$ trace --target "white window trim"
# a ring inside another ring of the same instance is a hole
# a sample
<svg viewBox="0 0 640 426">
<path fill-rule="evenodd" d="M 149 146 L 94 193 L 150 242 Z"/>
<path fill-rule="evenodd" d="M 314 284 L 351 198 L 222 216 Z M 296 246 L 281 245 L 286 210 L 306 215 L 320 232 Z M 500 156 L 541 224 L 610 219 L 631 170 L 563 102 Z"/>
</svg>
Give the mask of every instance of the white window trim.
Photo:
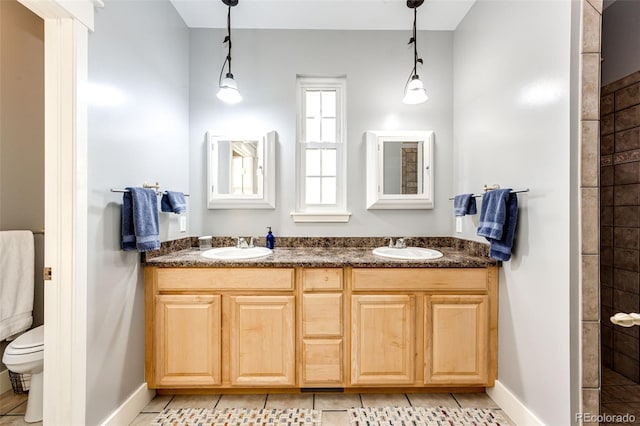
<svg viewBox="0 0 640 426">
<path fill-rule="evenodd" d="M 296 142 L 296 210 L 290 213 L 294 222 L 348 222 L 351 215 L 347 210 L 347 143 L 346 120 L 346 80 L 345 76 L 331 77 L 310 77 L 298 76 L 296 83 L 296 113 L 297 119 Z M 336 170 L 336 204 L 329 206 L 308 206 L 305 202 L 305 178 L 304 157 L 305 151 L 302 146 L 303 132 L 306 117 L 302 109 L 304 90 L 315 89 L 336 89 L 337 93 L 336 118 L 337 124 L 336 155 L 337 159 Z"/>
</svg>

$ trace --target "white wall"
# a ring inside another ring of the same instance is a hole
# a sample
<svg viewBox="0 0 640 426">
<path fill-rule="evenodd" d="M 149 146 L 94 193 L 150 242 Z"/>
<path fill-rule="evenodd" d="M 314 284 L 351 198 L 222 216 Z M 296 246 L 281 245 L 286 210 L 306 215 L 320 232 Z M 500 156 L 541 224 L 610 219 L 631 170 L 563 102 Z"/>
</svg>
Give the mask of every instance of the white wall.
<svg viewBox="0 0 640 426">
<path fill-rule="evenodd" d="M 640 19 L 640 2 L 636 0 L 618 0 L 604 10 L 602 28 L 602 56 L 604 60 L 602 64 L 602 86 L 606 85 L 634 72 L 640 70 L 640 30 L 638 26 Z"/>
<path fill-rule="evenodd" d="M 39 232 L 44 227 L 44 23 L 41 19 L 15 0 L 0 1 L 0 211 L 0 230 L 26 229 Z M 44 246 L 43 235 L 34 235 L 35 259 L 34 325 L 42 325 L 44 314 L 44 289 L 42 277 Z M 6 342 L 1 342 L 0 355 L 4 352 Z M 5 370 L 4 365 L 0 363 L 0 370 Z"/>
<path fill-rule="evenodd" d="M 514 256 L 510 262 L 505 262 L 500 270 L 499 339 L 498 380 L 547 425 L 572 424 L 570 373 L 570 221 L 571 175 L 570 171 L 571 47 L 571 1 L 514 1 L 478 0 L 454 34 L 454 192 L 479 192 L 484 184 L 496 184 L 517 189 L 530 188 L 530 192 L 519 196 L 519 215 Z M 478 216 L 464 219 L 464 232 L 458 236 L 482 241 L 475 234 Z"/>
<path fill-rule="evenodd" d="M 193 234 L 265 236 L 267 226 L 272 226 L 276 236 L 322 236 L 450 235 L 452 205 L 450 200 L 452 184 L 452 32 L 418 32 L 418 49 L 426 64 L 420 73 L 431 98 L 423 105 L 411 106 L 402 104 L 403 88 L 412 66 L 413 52 L 407 43 L 412 33 L 408 31 L 233 30 L 233 71 L 244 99 L 240 104 L 229 106 L 216 99 L 219 71 L 226 53 L 222 40 L 226 34 L 225 30 L 197 29 L 191 31 L 190 132 L 191 221 Z M 289 215 L 295 208 L 295 189 L 296 75 L 347 75 L 348 189 L 348 209 L 353 214 L 348 224 L 295 224 Z M 224 132 L 277 130 L 279 137 L 277 151 L 276 210 L 207 210 L 205 194 L 206 182 L 205 132 L 209 130 Z M 366 176 L 364 131 L 382 129 L 435 130 L 435 210 L 365 210 Z"/>
<path fill-rule="evenodd" d="M 104 9 L 97 9 L 95 31 L 89 38 L 89 83 L 108 89 L 92 93 L 89 106 L 88 173 L 89 178 L 88 261 L 87 425 L 97 424 L 124 402 L 126 398 L 144 382 L 144 308 L 142 270 L 138 253 L 120 251 L 120 231 L 122 194 L 110 192 L 110 188 L 122 188 L 157 181 L 166 189 L 188 191 L 188 133 L 188 95 L 189 37 L 188 30 L 169 1 L 106 1 Z M 161 240 L 179 238 L 177 215 L 160 213 Z"/>
</svg>

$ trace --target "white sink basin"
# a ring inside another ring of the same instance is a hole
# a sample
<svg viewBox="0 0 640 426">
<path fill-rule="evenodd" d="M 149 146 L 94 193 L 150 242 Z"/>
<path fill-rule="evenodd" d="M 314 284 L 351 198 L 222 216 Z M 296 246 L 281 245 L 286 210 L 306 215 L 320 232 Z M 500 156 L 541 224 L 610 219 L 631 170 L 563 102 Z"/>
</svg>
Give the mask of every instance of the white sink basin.
<svg viewBox="0 0 640 426">
<path fill-rule="evenodd" d="M 238 260 L 255 258 L 267 256 L 273 253 L 270 249 L 263 247 L 237 248 L 236 247 L 222 247 L 218 248 L 214 248 L 201 253 L 201 256 L 211 259 L 226 260 Z"/>
<path fill-rule="evenodd" d="M 428 260 L 440 258 L 444 255 L 438 250 L 416 247 L 397 248 L 383 247 L 379 247 L 374 249 L 373 250 L 373 254 L 379 256 L 396 259 L 413 260 Z"/>
</svg>

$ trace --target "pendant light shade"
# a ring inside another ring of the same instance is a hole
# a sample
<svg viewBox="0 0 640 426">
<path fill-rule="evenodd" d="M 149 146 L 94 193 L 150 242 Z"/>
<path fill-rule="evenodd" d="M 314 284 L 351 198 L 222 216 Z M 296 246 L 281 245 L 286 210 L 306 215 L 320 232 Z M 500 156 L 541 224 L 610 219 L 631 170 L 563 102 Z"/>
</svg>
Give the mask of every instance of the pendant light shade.
<svg viewBox="0 0 640 426">
<path fill-rule="evenodd" d="M 417 73 L 417 63 L 423 64 L 423 60 L 418 58 L 417 49 L 417 33 L 416 29 L 417 15 L 417 9 L 425 0 L 407 0 L 407 7 L 414 9 L 413 35 L 408 44 L 413 44 L 414 48 L 414 65 L 409 78 L 405 86 L 405 90 L 404 97 L 402 101 L 406 104 L 419 104 L 425 102 L 428 98 L 424 85 Z"/>
<path fill-rule="evenodd" d="M 226 103 L 233 104 L 238 103 L 242 101 L 242 97 L 239 92 L 237 84 L 231 73 L 227 73 L 224 79 L 220 82 L 219 86 L 219 90 L 216 97 Z"/>
<path fill-rule="evenodd" d="M 219 89 L 216 96 L 222 101 L 229 104 L 234 104 L 243 101 L 239 91 L 238 86 L 231 71 L 231 51 L 232 47 L 231 34 L 231 7 L 238 5 L 238 0 L 222 0 L 223 3 L 228 6 L 227 27 L 228 32 L 223 42 L 224 43 L 228 43 L 228 53 L 224 63 L 220 72 L 219 81 Z M 222 77 L 224 71 L 225 65 L 228 65 L 228 70 L 223 79 Z"/>
<path fill-rule="evenodd" d="M 406 87 L 404 97 L 402 101 L 406 104 L 419 104 L 424 102 L 428 100 L 428 96 L 424 87 L 423 83 L 420 79 L 418 75 L 413 75 L 410 80 Z"/>
</svg>

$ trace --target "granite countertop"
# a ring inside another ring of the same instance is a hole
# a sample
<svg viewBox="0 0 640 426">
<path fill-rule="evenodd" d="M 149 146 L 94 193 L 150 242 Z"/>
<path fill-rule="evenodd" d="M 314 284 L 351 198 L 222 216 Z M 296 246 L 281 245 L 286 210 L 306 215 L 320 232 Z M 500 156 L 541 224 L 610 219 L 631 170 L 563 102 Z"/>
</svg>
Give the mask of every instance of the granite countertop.
<svg viewBox="0 0 640 426">
<path fill-rule="evenodd" d="M 208 259 L 201 256 L 201 251 L 196 247 L 173 244 L 173 248 L 157 253 L 153 256 L 148 255 L 143 260 L 146 266 L 165 267 L 353 267 L 450 268 L 477 268 L 497 265 L 498 262 L 486 256 L 484 244 L 452 238 L 421 238 L 414 244 L 408 245 L 436 249 L 444 253 L 442 258 L 430 260 L 399 260 L 381 257 L 372 254 L 372 248 L 385 245 L 380 242 L 367 240 L 367 246 L 344 246 L 338 243 L 318 247 L 318 242 L 310 239 L 295 247 L 277 247 L 271 255 L 253 259 L 231 260 L 222 260 Z M 224 237 L 213 246 L 230 246 Z M 300 243 L 299 237 L 295 242 Z M 353 243 L 353 239 L 348 239 Z"/>
</svg>

